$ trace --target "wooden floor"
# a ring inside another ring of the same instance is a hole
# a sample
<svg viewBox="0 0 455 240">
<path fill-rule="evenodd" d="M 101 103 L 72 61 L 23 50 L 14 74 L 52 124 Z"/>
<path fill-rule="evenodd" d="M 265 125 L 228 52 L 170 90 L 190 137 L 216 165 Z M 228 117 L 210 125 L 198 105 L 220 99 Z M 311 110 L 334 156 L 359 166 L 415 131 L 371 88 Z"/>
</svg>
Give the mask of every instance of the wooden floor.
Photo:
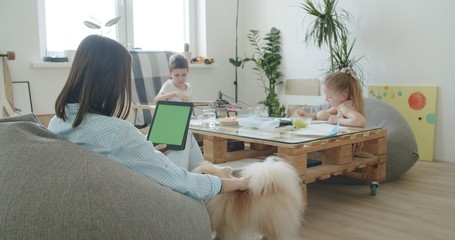
<svg viewBox="0 0 455 240">
<path fill-rule="evenodd" d="M 308 185 L 308 204 L 305 216 L 305 221 L 301 235 L 301 239 L 315 240 L 340 239 L 397 240 L 455 239 L 455 164 L 418 161 L 415 166 L 398 180 L 390 183 L 381 183 L 375 197 L 370 196 L 369 185 L 344 185 L 316 182 Z"/>
</svg>

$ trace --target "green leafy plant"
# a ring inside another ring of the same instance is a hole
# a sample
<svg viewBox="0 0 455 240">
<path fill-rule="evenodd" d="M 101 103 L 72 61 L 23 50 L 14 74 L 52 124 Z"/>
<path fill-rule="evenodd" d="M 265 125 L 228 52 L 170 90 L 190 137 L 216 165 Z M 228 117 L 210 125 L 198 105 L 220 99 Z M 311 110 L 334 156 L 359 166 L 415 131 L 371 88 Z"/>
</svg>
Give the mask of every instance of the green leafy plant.
<svg viewBox="0 0 455 240">
<path fill-rule="evenodd" d="M 260 100 L 259 104 L 263 104 L 269 108 L 269 115 L 273 117 L 281 117 L 285 115 L 285 107 L 280 102 L 277 94 L 276 93 L 276 86 L 283 84 L 281 79 L 282 74 L 280 70 L 281 58 L 282 58 L 280 53 L 281 49 L 280 32 L 277 28 L 272 27 L 269 33 L 266 34 L 264 38 L 262 38 L 258 30 L 250 30 L 247 36 L 250 43 L 253 47 L 254 51 L 251 57 L 240 58 L 236 55 L 236 59 L 230 58 L 229 60 L 231 64 L 237 68 L 240 67 L 244 68 L 246 62 L 253 62 L 254 64 L 253 70 L 255 70 L 258 76 L 258 80 L 262 82 L 266 96 L 265 100 Z"/>
<path fill-rule="evenodd" d="M 306 32 L 305 36 L 305 40 L 307 43 L 311 41 L 320 48 L 325 44 L 330 53 L 330 69 L 334 69 L 334 56 L 332 50 L 334 49 L 334 45 L 338 45 L 341 39 L 349 33 L 345 23 L 351 21 L 351 14 L 344 10 L 340 10 L 339 12 L 336 10 L 337 0 L 324 0 L 322 4 L 315 5 L 311 0 L 305 0 L 305 2 L 300 4 L 300 7 L 308 14 L 314 18 Z"/>
<path fill-rule="evenodd" d="M 120 21 L 121 17 L 116 17 L 107 21 L 103 26 L 100 21 L 93 17 L 91 17 L 93 21 L 88 21 L 88 20 L 83 22 L 86 27 L 93 29 L 98 29 L 100 30 L 100 34 L 106 36 L 111 31 L 109 30 L 108 29 L 106 33 L 106 29 L 116 24 Z"/>
</svg>

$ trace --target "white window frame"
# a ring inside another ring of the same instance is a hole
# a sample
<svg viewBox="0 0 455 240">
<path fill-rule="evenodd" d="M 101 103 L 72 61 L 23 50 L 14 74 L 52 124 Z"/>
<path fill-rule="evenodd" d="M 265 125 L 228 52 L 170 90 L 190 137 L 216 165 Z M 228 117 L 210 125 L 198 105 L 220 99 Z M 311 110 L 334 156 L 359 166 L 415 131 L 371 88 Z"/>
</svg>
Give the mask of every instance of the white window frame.
<svg viewBox="0 0 455 240">
<path fill-rule="evenodd" d="M 196 53 L 205 54 L 205 47 L 206 43 L 205 38 L 205 25 L 198 24 L 201 18 L 201 14 L 205 19 L 205 0 L 188 0 L 189 19 L 186 29 L 188 29 L 190 49 L 193 53 L 193 57 Z M 123 17 L 117 25 L 117 41 L 124 43 L 134 43 L 133 0 L 116 0 L 117 10 L 117 16 Z M 46 35 L 45 12 L 45 0 L 37 0 L 38 12 L 39 35 L 40 45 L 40 53 L 42 59 L 46 54 L 47 42 Z M 132 44 L 127 44 L 126 48 L 133 48 Z"/>
</svg>

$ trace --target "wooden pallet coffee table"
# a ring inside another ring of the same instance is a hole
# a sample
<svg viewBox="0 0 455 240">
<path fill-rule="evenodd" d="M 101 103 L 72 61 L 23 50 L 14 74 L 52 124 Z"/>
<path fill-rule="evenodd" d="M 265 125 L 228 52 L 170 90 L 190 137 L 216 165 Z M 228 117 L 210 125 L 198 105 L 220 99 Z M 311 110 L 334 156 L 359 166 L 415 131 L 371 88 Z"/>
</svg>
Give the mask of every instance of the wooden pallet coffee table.
<svg viewBox="0 0 455 240">
<path fill-rule="evenodd" d="M 353 178 L 379 182 L 385 180 L 387 152 L 387 130 L 379 127 L 354 128 L 350 127 L 341 127 L 338 134 L 331 136 L 315 137 L 295 135 L 290 131 L 276 131 L 270 132 L 247 128 L 237 127 L 219 127 L 211 129 L 191 125 L 190 129 L 202 137 L 204 158 L 215 163 L 221 163 L 248 158 L 261 158 L 275 153 L 292 164 L 301 176 L 305 202 L 307 198 L 307 191 L 306 184 L 334 176 L 343 175 Z M 244 141 L 247 147 L 242 151 L 227 152 L 227 143 L 229 139 Z M 352 144 L 362 142 L 364 146 L 363 150 L 367 156 L 357 157 L 352 154 Z M 310 159 L 316 159 L 322 161 L 322 165 L 307 168 L 307 160 L 310 154 Z M 376 192 L 372 189 L 373 196 Z"/>
</svg>

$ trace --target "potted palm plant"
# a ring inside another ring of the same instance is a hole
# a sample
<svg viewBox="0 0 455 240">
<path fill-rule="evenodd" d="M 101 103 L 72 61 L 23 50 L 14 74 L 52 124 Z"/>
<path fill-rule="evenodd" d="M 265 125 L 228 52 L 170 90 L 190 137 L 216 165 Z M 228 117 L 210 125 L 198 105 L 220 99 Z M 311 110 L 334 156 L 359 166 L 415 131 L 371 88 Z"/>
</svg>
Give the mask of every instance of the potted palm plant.
<svg viewBox="0 0 455 240">
<path fill-rule="evenodd" d="M 284 83 L 281 79 L 282 74 L 280 70 L 281 58 L 282 58 L 280 53 L 281 49 L 280 32 L 277 28 L 272 27 L 269 33 L 266 34 L 264 38 L 262 38 L 258 30 L 250 30 L 247 37 L 250 43 L 254 47 L 254 52 L 251 57 L 240 58 L 236 55 L 236 59 L 232 58 L 229 59 L 230 63 L 236 67 L 244 67 L 246 62 L 254 62 L 253 70 L 257 71 L 258 79 L 262 82 L 266 98 L 258 103 L 268 107 L 270 116 L 275 117 L 281 117 L 285 115 L 285 107 L 280 102 L 275 87 Z"/>
<path fill-rule="evenodd" d="M 351 21 L 351 14 L 344 10 L 337 11 L 336 7 L 337 3 L 337 0 L 323 0 L 323 4 L 319 4 L 315 5 L 311 0 L 305 0 L 305 2 L 300 4 L 300 7 L 313 18 L 311 23 L 305 34 L 305 43 L 312 41 L 318 48 L 322 48 L 324 44 L 328 49 L 330 53 L 330 69 L 334 69 L 334 57 L 333 50 L 335 45 L 339 45 L 342 38 L 348 34 L 348 30 L 345 23 Z"/>
<path fill-rule="evenodd" d="M 307 43 L 312 41 L 317 47 L 321 48 L 325 45 L 330 54 L 330 66 L 327 72 L 333 72 L 346 67 L 350 67 L 361 83 L 365 86 L 363 79 L 363 73 L 361 66 L 357 62 L 364 57 L 356 59 L 350 56 L 355 43 L 355 39 L 349 46 L 348 36 L 349 32 L 347 28 L 346 24 L 352 20 L 352 15 L 344 9 L 336 10 L 337 0 L 323 0 L 323 4 L 315 4 L 310 0 L 305 0 L 305 2 L 300 4 L 300 7 L 309 15 L 314 18 L 313 19 L 309 26 L 305 35 L 305 40 Z"/>
</svg>

